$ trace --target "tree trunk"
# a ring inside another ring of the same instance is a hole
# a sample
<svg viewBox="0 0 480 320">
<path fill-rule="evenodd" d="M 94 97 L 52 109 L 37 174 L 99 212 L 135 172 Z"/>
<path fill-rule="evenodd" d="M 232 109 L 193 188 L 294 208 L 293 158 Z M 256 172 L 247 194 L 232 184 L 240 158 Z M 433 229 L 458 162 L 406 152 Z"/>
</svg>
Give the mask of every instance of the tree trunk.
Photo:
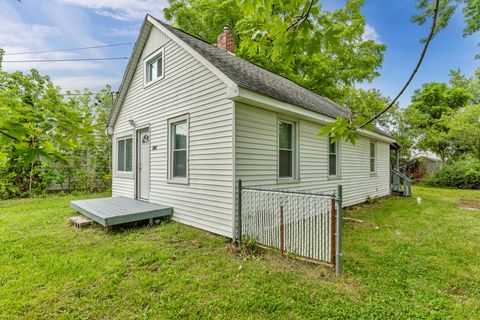
<svg viewBox="0 0 480 320">
<path fill-rule="evenodd" d="M 33 179 L 33 177 L 34 161 L 32 161 L 31 166 L 29 180 L 29 193 L 33 192 L 32 191 Z"/>
</svg>

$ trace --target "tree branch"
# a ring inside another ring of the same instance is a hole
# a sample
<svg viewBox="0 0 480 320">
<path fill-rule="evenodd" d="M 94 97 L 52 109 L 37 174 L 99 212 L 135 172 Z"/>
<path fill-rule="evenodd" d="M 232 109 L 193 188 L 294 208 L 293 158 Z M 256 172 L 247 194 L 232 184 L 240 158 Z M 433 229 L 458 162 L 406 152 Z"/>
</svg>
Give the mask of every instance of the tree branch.
<svg viewBox="0 0 480 320">
<path fill-rule="evenodd" d="M 307 20 L 311 10 L 312 9 L 314 0 L 310 0 L 312 1 L 309 1 L 309 5 L 307 11 L 303 13 L 302 14 L 297 20 L 287 27 L 286 31 L 288 32 L 291 28 L 300 26 L 303 23 Z"/>
<path fill-rule="evenodd" d="M 413 79 L 422 63 L 426 53 L 429 45 L 435 33 L 439 9 L 439 0 L 434 0 L 434 7 L 432 23 L 429 35 L 426 41 L 423 49 L 419 59 L 415 67 L 407 81 L 402 88 L 395 98 L 392 100 L 388 106 L 376 115 L 370 119 L 360 126 L 356 127 L 356 129 L 360 129 L 366 126 L 371 123 L 392 108 L 399 98 L 404 92 L 407 88 Z"/>
<path fill-rule="evenodd" d="M 16 141 L 17 141 L 19 140 L 15 137 L 11 135 L 10 135 L 7 133 L 1 130 L 0 129 L 0 134 L 5 136 Z"/>
</svg>

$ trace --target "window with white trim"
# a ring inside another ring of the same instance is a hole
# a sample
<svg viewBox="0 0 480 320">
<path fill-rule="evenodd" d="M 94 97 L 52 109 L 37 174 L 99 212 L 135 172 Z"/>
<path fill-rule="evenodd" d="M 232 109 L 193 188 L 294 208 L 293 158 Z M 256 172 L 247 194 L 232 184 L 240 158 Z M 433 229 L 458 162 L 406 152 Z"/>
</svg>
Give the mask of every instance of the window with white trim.
<svg viewBox="0 0 480 320">
<path fill-rule="evenodd" d="M 152 82 L 163 78 L 164 74 L 164 48 L 162 48 L 153 53 L 152 55 L 146 58 L 145 67 L 145 84 L 148 84 Z"/>
<path fill-rule="evenodd" d="M 376 142 L 372 141 L 370 141 L 370 171 L 371 173 L 375 173 L 376 171 Z"/>
<path fill-rule="evenodd" d="M 329 176 L 339 176 L 339 143 L 338 141 L 334 141 L 330 134 L 328 137 L 329 150 L 328 155 L 328 168 Z"/>
<path fill-rule="evenodd" d="M 170 167 L 169 170 L 169 178 L 175 180 L 186 180 L 188 177 L 188 115 L 186 115 L 169 120 L 169 135 L 170 139 L 169 158 Z"/>
<path fill-rule="evenodd" d="M 132 172 L 132 137 L 124 137 L 126 138 L 121 138 L 117 140 L 117 171 L 120 172 Z"/>
<path fill-rule="evenodd" d="M 293 122 L 285 121 L 281 120 L 283 121 L 279 121 L 278 134 L 279 134 L 278 141 L 278 177 L 281 179 L 294 179 L 296 174 L 295 170 L 296 162 L 296 124 Z"/>
</svg>

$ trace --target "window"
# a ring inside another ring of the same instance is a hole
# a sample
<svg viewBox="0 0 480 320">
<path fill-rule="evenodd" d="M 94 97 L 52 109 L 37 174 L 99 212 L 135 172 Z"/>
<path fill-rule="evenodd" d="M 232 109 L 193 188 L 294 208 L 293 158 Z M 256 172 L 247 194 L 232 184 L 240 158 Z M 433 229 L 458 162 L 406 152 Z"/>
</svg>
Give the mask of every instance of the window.
<svg viewBox="0 0 480 320">
<path fill-rule="evenodd" d="M 370 144 L 370 171 L 371 173 L 375 173 L 376 171 L 376 143 L 373 141 L 371 141 Z"/>
<path fill-rule="evenodd" d="M 152 82 L 163 78 L 164 72 L 164 49 L 162 48 L 146 58 L 145 69 L 145 84 L 148 84 Z"/>
<path fill-rule="evenodd" d="M 328 138 L 329 148 L 329 153 L 328 164 L 329 176 L 338 176 L 339 174 L 339 142 L 337 141 L 333 141 L 333 140 L 330 134 Z"/>
<path fill-rule="evenodd" d="M 170 135 L 170 153 L 169 157 L 170 161 L 169 179 L 176 179 L 180 181 L 188 178 L 188 116 L 182 116 L 169 121 Z"/>
<path fill-rule="evenodd" d="M 118 159 L 117 164 L 117 171 L 120 172 L 132 172 L 132 139 L 133 138 L 129 137 L 128 138 L 124 138 L 120 139 L 117 140 L 117 155 Z"/>
<path fill-rule="evenodd" d="M 295 123 L 283 121 L 279 121 L 279 149 L 278 153 L 279 161 L 279 178 L 295 178 L 295 165 L 296 159 L 295 150 L 296 146 L 295 144 L 296 140 L 295 133 Z"/>
</svg>

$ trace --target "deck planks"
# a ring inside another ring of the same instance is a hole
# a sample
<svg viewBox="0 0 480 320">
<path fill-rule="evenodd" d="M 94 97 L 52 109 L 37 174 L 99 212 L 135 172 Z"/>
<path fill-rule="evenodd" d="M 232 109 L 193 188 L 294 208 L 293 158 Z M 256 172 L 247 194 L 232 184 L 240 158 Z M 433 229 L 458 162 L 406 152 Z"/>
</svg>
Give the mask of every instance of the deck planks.
<svg viewBox="0 0 480 320">
<path fill-rule="evenodd" d="M 158 204 L 150 203 L 125 197 L 112 197 L 108 198 L 102 198 L 70 201 L 70 207 L 105 227 L 114 225 L 167 216 L 173 215 L 173 208 Z"/>
</svg>

